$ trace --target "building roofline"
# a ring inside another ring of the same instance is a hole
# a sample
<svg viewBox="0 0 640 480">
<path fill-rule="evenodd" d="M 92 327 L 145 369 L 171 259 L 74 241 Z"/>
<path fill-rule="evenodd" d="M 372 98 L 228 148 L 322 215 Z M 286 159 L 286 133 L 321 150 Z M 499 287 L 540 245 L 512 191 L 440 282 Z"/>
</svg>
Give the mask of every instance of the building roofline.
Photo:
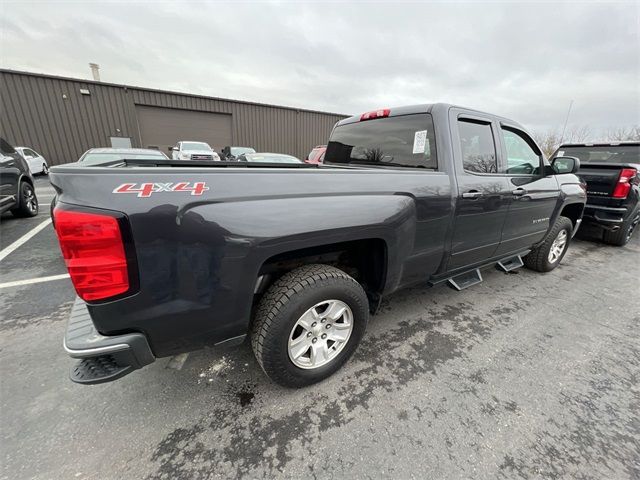
<svg viewBox="0 0 640 480">
<path fill-rule="evenodd" d="M 346 118 L 352 115 L 346 114 L 286 106 L 251 101 L 226 98 L 175 91 L 115 83 L 99 81 L 41 73 L 17 70 L 12 69 L 0 68 L 0 73 L 12 74 L 60 80 L 90 84 L 99 85 L 159 93 L 165 94 L 178 95 L 196 98 L 237 103 L 258 106 L 283 109 L 303 112 L 337 116 Z"/>
</svg>

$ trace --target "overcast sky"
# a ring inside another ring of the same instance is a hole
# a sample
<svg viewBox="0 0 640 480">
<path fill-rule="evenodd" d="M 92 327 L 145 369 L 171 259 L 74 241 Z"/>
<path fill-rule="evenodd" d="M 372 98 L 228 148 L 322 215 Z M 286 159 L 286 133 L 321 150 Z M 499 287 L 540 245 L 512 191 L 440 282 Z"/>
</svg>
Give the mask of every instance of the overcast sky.
<svg viewBox="0 0 640 480">
<path fill-rule="evenodd" d="M 537 131 L 562 126 L 570 100 L 574 100 L 569 125 L 591 125 L 594 130 L 640 123 L 640 2 L 604 3 L 583 2 L 559 3 L 323 2 L 159 2 L 155 3 L 113 2 L 15 2 L 0 0 L 0 66 L 6 68 L 90 79 L 89 62 L 99 63 L 104 81 L 350 114 L 379 108 L 440 101 L 454 103 L 510 117 Z"/>
</svg>

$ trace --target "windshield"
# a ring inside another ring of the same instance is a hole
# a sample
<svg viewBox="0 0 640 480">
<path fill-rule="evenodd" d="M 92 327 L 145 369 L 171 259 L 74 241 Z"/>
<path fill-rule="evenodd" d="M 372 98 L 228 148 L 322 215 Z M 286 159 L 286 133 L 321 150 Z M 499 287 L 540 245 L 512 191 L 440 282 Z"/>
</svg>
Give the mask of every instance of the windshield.
<svg viewBox="0 0 640 480">
<path fill-rule="evenodd" d="M 127 159 L 138 159 L 161 160 L 168 159 L 165 155 L 160 152 L 158 154 L 148 153 L 114 153 L 87 153 L 80 161 L 82 164 L 93 165 L 109 162 Z"/>
<path fill-rule="evenodd" d="M 246 147 L 231 147 L 230 150 L 231 155 L 236 156 L 238 156 L 244 154 L 252 154 L 257 152 L 252 148 Z"/>
<path fill-rule="evenodd" d="M 287 155 L 283 154 L 246 154 L 242 157 L 250 162 L 277 163 L 303 163 L 302 161 L 292 156 Z"/>
<path fill-rule="evenodd" d="M 435 169 L 437 167 L 433 121 L 430 114 L 415 114 L 383 118 L 357 122 L 339 126 L 333 131 L 325 153 L 324 163 L 359 164 L 381 166 L 391 166 Z"/>
<path fill-rule="evenodd" d="M 610 145 L 608 146 L 568 146 L 560 148 L 556 156 L 569 156 L 578 158 L 581 163 L 640 163 L 640 145 Z"/>
<path fill-rule="evenodd" d="M 182 145 L 182 150 L 212 150 L 210 146 L 207 144 L 203 142 L 183 142 Z"/>
</svg>

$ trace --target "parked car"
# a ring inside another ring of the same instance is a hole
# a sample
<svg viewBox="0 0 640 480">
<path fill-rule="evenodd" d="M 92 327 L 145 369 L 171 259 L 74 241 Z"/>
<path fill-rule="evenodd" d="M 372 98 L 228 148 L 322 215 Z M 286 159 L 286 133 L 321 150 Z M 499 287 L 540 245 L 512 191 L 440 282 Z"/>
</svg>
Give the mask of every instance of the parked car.
<svg viewBox="0 0 640 480">
<path fill-rule="evenodd" d="M 589 224 L 601 230 L 603 234 L 603 240 L 611 245 L 622 246 L 628 243 L 640 221 L 640 142 L 563 144 L 553 156 L 569 156 L 578 158 L 582 164 L 577 174 L 587 182 L 587 202 L 584 215 L 585 225 Z"/>
<path fill-rule="evenodd" d="M 298 164 L 303 162 L 297 158 L 293 156 L 285 154 L 271 153 L 248 153 L 239 155 L 236 161 L 243 162 L 273 163 L 285 163 Z"/>
<path fill-rule="evenodd" d="M 23 147 L 19 146 L 14 149 L 23 156 L 27 162 L 30 171 L 33 175 L 40 174 L 44 175 L 48 175 L 48 164 L 45 158 L 34 150 L 28 147 Z"/>
<path fill-rule="evenodd" d="M 237 157 L 243 154 L 252 153 L 256 153 L 255 149 L 248 147 L 227 146 L 223 148 L 221 158 L 225 161 L 236 161 Z"/>
<path fill-rule="evenodd" d="M 323 163 L 325 155 L 326 149 L 326 145 L 321 145 L 313 148 L 305 160 L 306 163 L 313 164 L 319 164 Z"/>
<path fill-rule="evenodd" d="M 37 215 L 39 207 L 34 185 L 34 180 L 26 160 L 5 140 L 0 137 L 0 213 L 4 213 L 9 210 L 15 217 L 32 217 Z"/>
<path fill-rule="evenodd" d="M 269 377 L 283 386 L 299 387 L 323 380 L 340 368 L 354 352 L 365 331 L 369 316 L 379 308 L 382 297 L 407 286 L 448 283 L 458 290 L 482 281 L 480 267 L 496 266 L 507 272 L 523 265 L 540 272 L 551 272 L 561 261 L 579 224 L 586 199 L 585 186 L 574 173 L 578 166 L 573 158 L 557 158 L 549 165 L 531 136 L 515 121 L 442 103 L 381 110 L 342 120 L 333 128 L 323 166 L 292 163 L 281 169 L 274 163 L 247 162 L 236 167 L 223 163 L 179 169 L 180 163 L 150 168 L 51 168 L 50 179 L 59 195 L 53 213 L 56 231 L 78 298 L 73 307 L 64 343 L 68 355 L 81 360 L 70 373 L 73 381 L 86 384 L 112 381 L 159 358 L 194 350 L 206 345 L 233 346 L 249 336 L 257 361 Z"/>
<path fill-rule="evenodd" d="M 205 142 L 187 141 L 179 141 L 172 149 L 172 159 L 177 160 L 206 160 L 219 161 L 220 159 L 219 155 Z"/>
<path fill-rule="evenodd" d="M 93 148 L 88 150 L 82 155 L 78 161 L 78 165 L 84 166 L 97 165 L 129 159 L 168 160 L 168 157 L 161 151 L 154 149 L 128 148 Z"/>
</svg>

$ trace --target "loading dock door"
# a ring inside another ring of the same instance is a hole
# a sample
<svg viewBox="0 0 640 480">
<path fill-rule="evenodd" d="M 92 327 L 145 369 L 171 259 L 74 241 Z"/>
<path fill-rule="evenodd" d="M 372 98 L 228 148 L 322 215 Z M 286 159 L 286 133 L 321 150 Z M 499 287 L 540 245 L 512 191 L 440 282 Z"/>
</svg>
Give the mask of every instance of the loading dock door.
<svg viewBox="0 0 640 480">
<path fill-rule="evenodd" d="M 202 141 L 207 143 L 219 153 L 224 146 L 232 145 L 232 116 L 228 114 L 222 114 L 188 110 L 136 105 L 136 112 L 141 135 L 142 147 L 147 148 L 156 148 L 162 151 L 171 158 L 170 148 L 182 140 Z"/>
</svg>

